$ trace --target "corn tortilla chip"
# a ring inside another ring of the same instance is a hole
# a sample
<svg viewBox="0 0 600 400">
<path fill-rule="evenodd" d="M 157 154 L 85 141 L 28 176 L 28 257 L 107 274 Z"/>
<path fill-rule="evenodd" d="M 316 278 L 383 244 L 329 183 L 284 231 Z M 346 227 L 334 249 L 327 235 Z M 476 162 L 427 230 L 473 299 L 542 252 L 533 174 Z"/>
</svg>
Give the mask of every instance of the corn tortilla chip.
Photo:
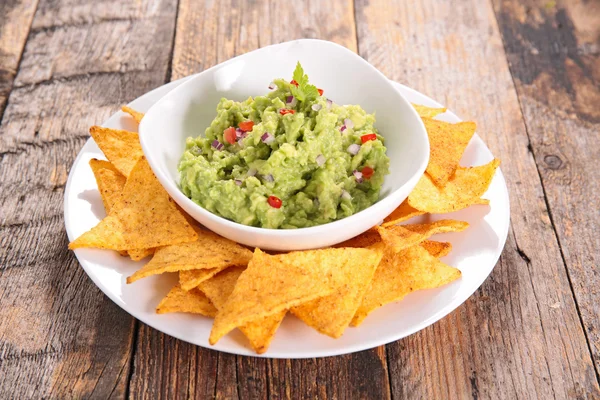
<svg viewBox="0 0 600 400">
<path fill-rule="evenodd" d="M 150 256 L 154 254 L 156 250 L 155 248 L 150 248 L 148 249 L 133 249 L 128 251 L 128 253 L 130 257 L 133 261 L 138 261 Z"/>
<path fill-rule="evenodd" d="M 90 133 L 96 143 L 108 159 L 120 173 L 127 178 L 138 161 L 143 155 L 142 149 L 139 140 L 138 133 L 121 130 L 111 129 L 93 125 L 90 129 Z"/>
<path fill-rule="evenodd" d="M 397 253 L 387 252 L 384 256 L 376 271 L 369 287 L 352 321 L 353 327 L 361 324 L 368 314 L 386 304 L 400 300 L 413 291 L 440 287 L 457 279 L 462 275 L 459 269 L 446 265 L 430 254 L 422 246 L 414 246 Z"/>
<path fill-rule="evenodd" d="M 255 321 L 249 322 L 238 329 L 247 337 L 252 348 L 259 354 L 264 353 L 268 348 L 277 330 L 284 318 L 287 310 Z M 246 267 L 231 267 L 221 272 L 210 279 L 203 281 L 198 287 L 211 301 L 217 309 L 221 309 L 224 305 L 232 292 L 239 277 Z"/>
<path fill-rule="evenodd" d="M 109 215 L 96 226 L 69 244 L 70 249 L 85 247 L 90 247 L 119 250 L 146 249 L 194 241 L 198 237 L 196 233 L 176 207 L 164 189 L 156 179 L 144 157 L 142 157 L 131 172 L 121 195 L 121 199 L 114 204 Z"/>
<path fill-rule="evenodd" d="M 89 164 L 94 174 L 102 200 L 106 213 L 108 216 L 113 205 L 119 198 L 125 184 L 126 179 L 109 161 L 94 159 L 89 160 Z"/>
<path fill-rule="evenodd" d="M 405 225 L 395 225 L 384 228 L 378 227 L 382 239 L 394 252 L 398 252 L 422 242 L 426 239 L 435 234 L 449 232 L 458 232 L 465 229 L 469 226 L 468 222 L 452 220 L 441 220 L 430 223 Z"/>
<path fill-rule="evenodd" d="M 127 113 L 133 117 L 135 121 L 139 124 L 141 121 L 144 115 L 144 113 L 139 112 L 127 106 L 122 106 L 121 109 L 123 112 Z"/>
<path fill-rule="evenodd" d="M 148 276 L 170 272 L 224 268 L 235 265 L 246 265 L 252 257 L 252 252 L 234 242 L 207 230 L 196 229 L 198 236 L 197 240 L 191 242 L 162 247 L 156 251 L 151 261 L 127 279 L 128 284 Z M 188 290 L 189 285 L 183 288 Z"/>
<path fill-rule="evenodd" d="M 231 266 L 222 266 L 217 268 L 213 268 L 190 270 L 184 270 L 180 271 L 179 276 L 179 282 L 183 290 L 190 290 L 196 287 L 201 283 L 211 278 L 220 272 L 226 270 Z"/>
<path fill-rule="evenodd" d="M 449 242 L 441 242 L 426 240 L 420 244 L 424 249 L 428 251 L 428 253 L 434 257 L 439 258 L 443 257 L 450 253 L 452 249 L 452 244 Z"/>
<path fill-rule="evenodd" d="M 424 212 L 416 209 L 409 205 L 407 200 L 405 200 L 389 215 L 385 218 L 383 223 L 384 224 L 380 225 L 384 227 L 394 225 L 420 215 L 427 214 Z"/>
<path fill-rule="evenodd" d="M 338 339 L 349 325 L 363 298 L 364 294 L 383 255 L 383 250 L 358 253 L 362 249 L 353 249 L 347 248 L 356 255 L 351 262 L 347 262 L 332 269 L 331 276 L 336 287 L 335 291 L 330 295 L 313 300 L 291 309 L 291 312 L 304 322 L 321 333 Z"/>
<path fill-rule="evenodd" d="M 475 122 L 462 122 L 453 124 L 428 118 L 422 118 L 429 137 L 430 145 L 430 159 L 426 170 L 434 184 L 442 188 L 455 172 L 466 147 L 475 132 L 476 126 Z"/>
<path fill-rule="evenodd" d="M 160 314 L 176 312 L 181 312 L 199 314 L 210 317 L 215 317 L 217 310 L 213 304 L 209 300 L 204 293 L 196 289 L 191 291 L 184 291 L 177 285 L 172 289 L 156 308 L 156 312 Z"/>
<path fill-rule="evenodd" d="M 209 343 L 214 344 L 222 337 L 235 328 L 256 320 L 279 313 L 317 298 L 331 294 L 335 289 L 335 282 L 331 279 L 332 269 L 337 268 L 352 260 L 368 254 L 369 250 L 359 249 L 325 249 L 297 252 L 273 256 L 263 253 L 260 249 L 256 249 L 247 269 L 240 275 L 233 291 L 222 308 L 217 313 L 209 339 Z"/>
<path fill-rule="evenodd" d="M 350 239 L 340 243 L 333 247 L 340 248 L 344 248 L 348 247 L 355 248 L 366 248 L 375 244 L 381 242 L 381 236 L 376 227 L 374 227 L 361 234 Z"/>
<path fill-rule="evenodd" d="M 444 113 L 448 110 L 445 108 L 434 108 L 421 105 L 412 104 L 412 105 L 420 116 L 422 117 L 433 118 L 438 115 Z"/>
<path fill-rule="evenodd" d="M 435 213 L 447 213 L 463 209 L 475 204 L 486 204 L 490 202 L 480 198 L 487 190 L 494 176 L 496 170 L 500 163 L 499 159 L 494 159 L 489 163 L 481 166 L 473 167 L 459 167 L 456 172 L 455 176 L 442 188 L 437 187 L 428 175 L 424 174 L 408 197 L 408 203 L 413 207 L 424 212 Z"/>
</svg>

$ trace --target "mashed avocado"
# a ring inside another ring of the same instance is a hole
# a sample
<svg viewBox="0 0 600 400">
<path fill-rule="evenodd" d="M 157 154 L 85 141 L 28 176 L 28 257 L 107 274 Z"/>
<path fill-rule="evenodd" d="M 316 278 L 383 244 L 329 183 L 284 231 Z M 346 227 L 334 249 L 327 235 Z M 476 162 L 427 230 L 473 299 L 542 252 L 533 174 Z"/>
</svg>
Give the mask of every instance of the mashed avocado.
<svg viewBox="0 0 600 400">
<path fill-rule="evenodd" d="M 179 165 L 181 190 L 197 204 L 218 215 L 242 224 L 266 228 L 299 228 L 323 224 L 344 218 L 365 209 L 377 201 L 389 164 L 382 138 L 374 127 L 375 117 L 356 105 L 341 106 L 327 100 L 323 92 L 309 83 L 299 63 L 292 82 L 277 79 L 270 86 L 273 90 L 265 96 L 259 96 L 239 102 L 222 98 L 217 107 L 217 115 L 205 132 L 204 137 L 187 138 L 185 151 Z"/>
</svg>

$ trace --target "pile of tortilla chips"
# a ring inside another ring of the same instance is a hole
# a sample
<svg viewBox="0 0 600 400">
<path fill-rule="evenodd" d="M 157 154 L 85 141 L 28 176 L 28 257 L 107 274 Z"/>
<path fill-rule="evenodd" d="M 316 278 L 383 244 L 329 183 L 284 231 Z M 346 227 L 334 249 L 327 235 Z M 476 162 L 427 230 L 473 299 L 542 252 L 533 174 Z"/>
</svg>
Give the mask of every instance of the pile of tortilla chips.
<svg viewBox="0 0 600 400">
<path fill-rule="evenodd" d="M 447 110 L 414 105 L 424 122 L 430 139 L 431 157 L 425 173 L 407 199 L 378 226 L 333 248 L 270 254 L 257 248 L 252 251 L 199 226 L 174 203 L 156 179 L 143 155 L 137 133 L 93 126 L 90 133 L 109 161 L 91 159 L 90 165 L 94 173 L 107 216 L 96 226 L 69 244 L 70 249 L 89 247 L 114 250 L 137 261 L 152 255 L 150 260 L 126 280 L 130 284 L 139 279 L 168 272 L 178 274 L 179 281 L 156 308 L 157 313 L 187 312 L 215 319 L 209 341 L 212 345 L 237 327 L 258 354 L 266 351 L 285 316 L 290 313 L 317 331 L 333 338 L 339 338 L 349 326 L 359 326 L 371 312 L 388 303 L 400 301 L 411 292 L 439 287 L 460 278 L 461 271 L 439 260 L 451 251 L 451 243 L 428 240 L 436 233 L 464 231 L 469 226 L 467 222 L 445 219 L 425 223 L 397 225 L 417 216 L 435 213 L 446 213 L 490 202 L 481 198 L 490 185 L 499 161 L 476 167 L 460 167 L 459 162 L 475 130 L 474 122 L 451 124 L 433 119 Z M 139 123 L 144 115 L 127 107 L 122 108 Z"/>
</svg>

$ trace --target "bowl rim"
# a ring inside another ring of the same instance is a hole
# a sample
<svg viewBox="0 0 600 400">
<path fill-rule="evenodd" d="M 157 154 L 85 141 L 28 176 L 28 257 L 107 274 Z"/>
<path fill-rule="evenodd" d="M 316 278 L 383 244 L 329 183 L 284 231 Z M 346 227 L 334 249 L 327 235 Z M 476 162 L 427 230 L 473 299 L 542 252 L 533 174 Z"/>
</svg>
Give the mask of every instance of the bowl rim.
<svg viewBox="0 0 600 400">
<path fill-rule="evenodd" d="M 408 107 L 413 116 L 418 122 L 418 126 L 425 140 L 425 155 L 413 175 L 401 186 L 391 192 L 384 198 L 380 199 L 365 209 L 344 218 L 315 226 L 292 229 L 258 227 L 246 225 L 233 221 L 211 212 L 195 202 L 184 194 L 178 185 L 157 166 L 152 158 L 146 155 L 150 153 L 148 144 L 143 135 L 144 120 L 149 121 L 143 118 L 138 129 L 141 146 L 146 159 L 157 178 L 165 190 L 178 203 L 182 202 L 197 210 L 201 215 L 215 223 L 227 228 L 234 229 L 246 234 L 259 234 L 264 236 L 292 238 L 307 235 L 321 233 L 325 230 L 343 228 L 368 213 L 372 213 L 374 207 L 383 205 L 393 201 L 393 195 L 418 178 L 424 173 L 430 157 L 430 145 L 425 127 L 419 115 L 402 93 L 397 90 L 386 76 L 363 58 L 345 47 L 334 42 L 318 39 L 297 39 L 261 47 L 252 51 L 236 56 L 202 71 L 192 76 L 151 106 L 145 114 L 150 114 L 153 109 L 157 108 L 168 99 L 175 97 L 180 91 L 184 91 L 203 75 L 215 69 L 224 67 L 249 54 L 271 48 L 287 46 L 293 43 L 312 43 L 325 44 L 339 48 L 355 56 L 356 62 L 360 62 L 382 78 L 398 95 Z"/>
</svg>

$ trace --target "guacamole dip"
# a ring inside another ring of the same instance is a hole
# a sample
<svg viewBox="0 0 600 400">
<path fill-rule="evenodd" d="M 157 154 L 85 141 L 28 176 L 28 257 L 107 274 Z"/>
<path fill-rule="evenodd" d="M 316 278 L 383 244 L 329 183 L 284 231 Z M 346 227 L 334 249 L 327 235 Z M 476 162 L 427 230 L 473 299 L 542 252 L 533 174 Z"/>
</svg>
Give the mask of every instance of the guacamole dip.
<svg viewBox="0 0 600 400">
<path fill-rule="evenodd" d="M 206 129 L 203 137 L 187 138 L 185 151 L 179 164 L 181 190 L 193 201 L 213 213 L 245 225 L 267 228 L 298 228 L 318 225 L 341 219 L 363 210 L 376 202 L 389 165 L 383 140 L 374 126 L 375 116 L 367 113 L 358 105 L 337 105 L 326 97 L 326 93 L 310 84 L 299 63 L 292 81 L 276 80 L 269 85 L 270 93 L 240 102 L 222 98 L 218 105 L 216 117 Z"/>
</svg>

